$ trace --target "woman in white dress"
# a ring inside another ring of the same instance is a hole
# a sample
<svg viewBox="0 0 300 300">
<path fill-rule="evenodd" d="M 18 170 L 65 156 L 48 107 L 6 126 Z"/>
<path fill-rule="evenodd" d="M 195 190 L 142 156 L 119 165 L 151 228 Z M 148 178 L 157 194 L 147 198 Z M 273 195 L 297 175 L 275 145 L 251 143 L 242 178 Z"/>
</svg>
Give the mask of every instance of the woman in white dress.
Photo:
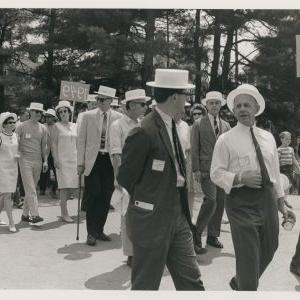
<svg viewBox="0 0 300 300">
<path fill-rule="evenodd" d="M 16 133 L 14 133 L 17 116 L 13 113 L 5 112 L 0 115 L 0 168 L 1 172 L 0 179 L 0 213 L 4 207 L 8 216 L 9 224 L 9 232 L 17 232 L 14 222 L 12 213 L 12 209 L 11 196 L 16 190 L 17 181 L 18 175 L 18 139 Z"/>
<path fill-rule="evenodd" d="M 55 124 L 55 128 L 53 131 L 53 136 L 51 148 L 53 153 L 54 165 L 56 169 L 57 179 L 60 198 L 61 214 L 62 220 L 68 223 L 75 222 L 69 215 L 67 207 L 67 201 L 75 188 L 78 188 L 77 161 L 77 152 L 76 145 L 77 133 L 76 124 L 69 121 L 73 110 L 73 108 L 68 101 L 60 101 L 56 109 L 57 114 L 59 121 Z"/>
</svg>

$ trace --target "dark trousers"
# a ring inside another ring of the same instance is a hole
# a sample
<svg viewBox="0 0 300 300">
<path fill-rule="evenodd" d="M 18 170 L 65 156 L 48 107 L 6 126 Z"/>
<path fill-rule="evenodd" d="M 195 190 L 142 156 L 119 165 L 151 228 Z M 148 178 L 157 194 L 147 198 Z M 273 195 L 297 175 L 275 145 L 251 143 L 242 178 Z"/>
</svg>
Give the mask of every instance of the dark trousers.
<svg viewBox="0 0 300 300">
<path fill-rule="evenodd" d="M 295 253 L 292 259 L 291 265 L 296 268 L 300 269 L 300 232 L 299 235 L 298 240 Z"/>
<path fill-rule="evenodd" d="M 52 192 L 55 192 L 57 188 L 57 183 L 56 172 L 53 159 L 51 152 L 50 153 L 48 157 L 48 168 L 47 172 L 41 172 L 39 183 L 40 191 L 41 191 L 45 192 L 49 183 L 50 177 L 50 170 L 52 170 L 54 174 L 55 178 L 55 180 L 52 186 Z"/>
<path fill-rule="evenodd" d="M 275 252 L 278 246 L 279 223 L 278 218 L 278 211 L 276 201 L 276 195 L 272 185 L 259 189 L 254 189 L 246 187 L 237 188 L 233 188 L 230 194 L 225 201 L 225 207 L 230 224 L 232 237 L 236 259 L 236 280 L 239 290 L 248 291 L 255 291 L 258 287 L 260 277 L 273 258 Z"/>
<path fill-rule="evenodd" d="M 201 178 L 201 187 L 204 194 L 203 202 L 200 209 L 196 224 L 196 235 L 199 240 L 206 226 L 208 226 L 208 230 L 207 237 L 220 237 L 221 223 L 224 210 L 224 204 L 225 194 L 223 190 L 215 185 L 210 179 L 209 175 Z"/>
<path fill-rule="evenodd" d="M 87 203 L 86 204 L 86 217 L 87 233 L 91 235 L 96 238 L 103 233 L 103 229 L 106 222 L 107 217 L 109 210 L 111 197 L 114 189 L 114 177 L 113 168 L 110 159 L 109 154 L 102 155 L 99 153 L 97 157 L 91 173 L 85 177 L 85 186 Z"/>
<path fill-rule="evenodd" d="M 203 282 L 201 280 L 201 275 L 194 250 L 193 245 L 193 236 L 185 216 L 182 211 L 179 202 L 178 205 L 178 212 L 173 220 L 172 227 L 165 239 L 163 244 L 159 245 L 159 247 L 149 248 L 142 247 L 133 243 L 133 249 L 132 272 L 131 278 L 132 286 L 132 290 L 158 290 L 164 270 L 166 264 L 173 280 L 176 290 L 204 290 Z"/>
</svg>

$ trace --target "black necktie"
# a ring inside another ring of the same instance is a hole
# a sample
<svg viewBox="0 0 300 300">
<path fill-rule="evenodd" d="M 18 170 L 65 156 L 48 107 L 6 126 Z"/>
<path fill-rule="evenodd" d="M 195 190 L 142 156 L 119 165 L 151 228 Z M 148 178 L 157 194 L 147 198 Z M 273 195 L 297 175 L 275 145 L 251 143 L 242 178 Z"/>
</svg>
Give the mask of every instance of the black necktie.
<svg viewBox="0 0 300 300">
<path fill-rule="evenodd" d="M 258 143 L 253 131 L 253 127 L 250 127 L 250 130 L 252 138 L 255 148 L 258 160 L 260 166 L 262 179 L 263 185 L 270 183 L 271 183 L 271 181 L 265 164 L 264 159 L 262 154 L 261 149 Z"/>
<path fill-rule="evenodd" d="M 104 149 L 105 147 L 106 134 L 107 124 L 107 113 L 105 113 L 107 112 L 103 113 L 103 120 L 102 127 L 101 136 L 100 149 Z"/>
<path fill-rule="evenodd" d="M 215 115 L 214 118 L 214 130 L 217 137 L 219 133 L 219 129 L 217 121 L 217 117 Z"/>
<path fill-rule="evenodd" d="M 180 172 L 185 179 L 186 175 L 184 164 L 183 152 L 181 146 L 177 132 L 175 122 L 172 118 L 172 134 L 174 146 L 176 158 L 178 163 Z"/>
</svg>

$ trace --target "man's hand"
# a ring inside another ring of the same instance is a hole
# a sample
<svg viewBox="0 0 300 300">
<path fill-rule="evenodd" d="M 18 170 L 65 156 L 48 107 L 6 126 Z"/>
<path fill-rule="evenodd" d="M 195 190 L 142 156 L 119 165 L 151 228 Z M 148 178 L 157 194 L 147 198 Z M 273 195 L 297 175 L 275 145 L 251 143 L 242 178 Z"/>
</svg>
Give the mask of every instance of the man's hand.
<svg viewBox="0 0 300 300">
<path fill-rule="evenodd" d="M 77 171 L 78 175 L 79 175 L 83 174 L 85 167 L 82 165 L 78 165 L 77 167 Z"/>
<path fill-rule="evenodd" d="M 241 178 L 240 183 L 251 188 L 261 188 L 262 182 L 262 178 L 260 172 L 256 171 L 246 171 L 241 174 Z"/>
<path fill-rule="evenodd" d="M 194 172 L 194 176 L 196 181 L 199 183 L 201 182 L 201 174 L 200 170 L 198 170 Z"/>
<path fill-rule="evenodd" d="M 45 173 L 46 173 L 48 169 L 48 165 L 47 161 L 44 161 L 42 167 L 42 172 Z"/>
</svg>

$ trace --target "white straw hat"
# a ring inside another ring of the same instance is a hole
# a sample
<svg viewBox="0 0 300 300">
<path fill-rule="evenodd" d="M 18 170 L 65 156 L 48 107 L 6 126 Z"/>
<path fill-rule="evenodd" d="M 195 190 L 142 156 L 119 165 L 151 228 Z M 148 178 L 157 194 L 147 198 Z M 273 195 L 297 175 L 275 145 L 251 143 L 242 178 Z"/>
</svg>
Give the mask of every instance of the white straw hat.
<svg viewBox="0 0 300 300">
<path fill-rule="evenodd" d="M 125 98 L 126 99 L 122 100 L 122 104 L 125 104 L 130 101 L 138 100 L 142 100 L 142 102 L 145 102 L 151 99 L 151 97 L 146 96 L 145 91 L 144 89 L 134 89 L 136 90 L 131 90 L 126 92 L 125 94 Z"/>
<path fill-rule="evenodd" d="M 104 96 L 109 97 L 115 99 L 117 99 L 117 97 L 115 97 L 116 91 L 117 90 L 109 87 L 108 87 L 100 85 L 98 91 L 94 93 Z"/>
<path fill-rule="evenodd" d="M 176 89 L 191 89 L 195 87 L 193 84 L 189 84 L 188 81 L 189 72 L 188 70 L 168 69 L 156 69 L 155 72 L 155 80 L 151 82 L 147 82 L 146 84 L 151 87 L 161 88 Z"/>
<path fill-rule="evenodd" d="M 2 130 L 3 124 L 7 119 L 11 117 L 13 118 L 16 123 L 17 119 L 17 115 L 14 113 L 6 112 L 4 112 L 0 114 L 0 131 Z"/>
<path fill-rule="evenodd" d="M 27 109 L 32 110 L 36 110 L 44 112 L 43 105 L 42 103 L 32 102 L 31 101 L 29 108 Z"/>
<path fill-rule="evenodd" d="M 60 100 L 58 104 L 55 108 L 56 111 L 61 108 L 66 107 L 64 108 L 68 108 L 72 111 L 70 112 L 73 112 L 73 108 L 70 103 L 69 101 L 63 100 L 61 102 Z"/>
<path fill-rule="evenodd" d="M 229 109 L 229 110 L 233 112 L 234 102 L 235 98 L 239 95 L 244 94 L 252 96 L 256 101 L 259 106 L 259 110 L 256 114 L 256 116 L 260 115 L 264 111 L 265 107 L 265 102 L 263 97 L 255 86 L 248 84 L 242 84 L 232 91 L 229 94 L 227 98 L 227 105 Z"/>
<path fill-rule="evenodd" d="M 221 93 L 217 91 L 211 91 L 207 93 L 204 99 L 201 100 L 201 102 L 205 107 L 208 100 L 219 100 L 221 101 L 221 105 L 224 106 L 226 104 L 226 100 L 223 97 L 222 93 Z"/>
<path fill-rule="evenodd" d="M 54 109 L 48 109 L 45 113 L 45 115 L 50 115 L 57 119 L 57 117 L 56 113 Z"/>
<path fill-rule="evenodd" d="M 112 107 L 120 107 L 118 100 L 119 99 L 113 99 L 113 100 L 110 105 Z"/>
</svg>

